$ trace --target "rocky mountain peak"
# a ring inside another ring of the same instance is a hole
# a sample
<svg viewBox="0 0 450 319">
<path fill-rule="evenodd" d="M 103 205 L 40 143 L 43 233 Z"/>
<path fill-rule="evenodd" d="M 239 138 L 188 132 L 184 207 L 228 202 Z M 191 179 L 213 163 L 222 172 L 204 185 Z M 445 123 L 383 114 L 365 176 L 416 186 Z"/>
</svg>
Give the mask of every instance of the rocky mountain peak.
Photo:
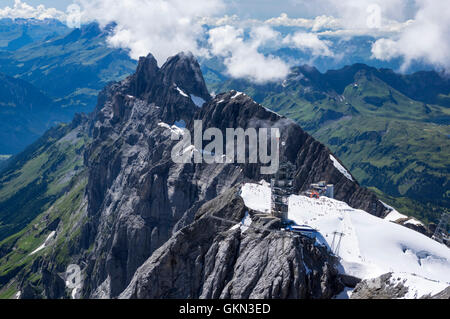
<svg viewBox="0 0 450 319">
<path fill-rule="evenodd" d="M 183 52 L 169 58 L 163 66 L 159 68 L 156 60 L 152 54 L 140 58 L 136 72 L 122 83 L 116 85 L 117 93 L 134 97 L 156 105 L 162 109 L 161 120 L 168 123 L 172 123 L 178 120 L 185 120 L 186 122 L 193 117 L 198 108 L 211 99 L 209 94 L 198 63 L 192 53 L 185 53 Z"/>
<path fill-rule="evenodd" d="M 167 85 L 174 84 L 188 94 L 197 96 L 207 101 L 211 98 L 209 94 L 198 62 L 191 52 L 181 52 L 174 56 L 170 57 L 162 67 L 161 71 L 164 75 L 162 80 Z"/>
<path fill-rule="evenodd" d="M 135 96 L 139 96 L 148 91 L 155 80 L 159 71 L 158 65 L 156 60 L 152 54 L 148 54 L 147 57 L 140 57 L 139 60 L 136 72 L 133 77 L 134 77 L 134 92 L 133 92 Z"/>
</svg>

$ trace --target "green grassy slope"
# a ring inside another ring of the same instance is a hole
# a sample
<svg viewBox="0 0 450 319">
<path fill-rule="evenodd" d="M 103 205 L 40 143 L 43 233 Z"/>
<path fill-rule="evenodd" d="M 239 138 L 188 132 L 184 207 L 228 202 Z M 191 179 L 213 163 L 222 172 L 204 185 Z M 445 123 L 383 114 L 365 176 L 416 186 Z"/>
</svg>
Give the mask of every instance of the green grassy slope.
<svg viewBox="0 0 450 319">
<path fill-rule="evenodd" d="M 81 133 L 71 132 L 68 138 L 60 139 L 74 129 L 69 125 L 62 125 L 47 132 L 42 138 L 19 155 L 11 160 L 10 164 L 4 168 L 0 180 L 0 240 L 5 238 L 17 232 L 30 223 L 33 219 L 51 206 L 54 201 L 64 193 L 72 178 L 83 166 L 82 150 L 85 146 L 87 138 Z"/>
<path fill-rule="evenodd" d="M 69 125 L 62 125 L 49 131 L 39 140 L 13 159 L 3 170 L 0 181 L 0 298 L 15 298 L 17 292 L 22 288 L 22 293 L 45 294 L 41 287 L 43 280 L 51 280 L 42 269 L 48 269 L 55 273 L 63 273 L 69 262 L 76 254 L 72 247 L 79 246 L 82 226 L 86 217 L 86 202 L 84 197 L 87 178 L 83 162 L 83 150 L 89 140 L 83 126 L 77 126 L 76 121 Z M 57 232 L 42 249 L 36 251 L 53 232 Z"/>
<path fill-rule="evenodd" d="M 42 272 L 35 268 L 36 263 L 53 263 L 52 267 L 57 267 L 62 274 L 69 263 L 71 252 L 71 247 L 80 241 L 82 219 L 85 218 L 84 190 L 88 179 L 81 173 L 72 182 L 66 193 L 46 210 L 29 223 L 24 229 L 0 242 L 0 299 L 12 299 L 19 290 L 19 285 L 29 287 L 41 294 Z M 36 251 L 46 240 L 51 233 L 58 228 L 58 235 L 45 248 Z"/>
</svg>

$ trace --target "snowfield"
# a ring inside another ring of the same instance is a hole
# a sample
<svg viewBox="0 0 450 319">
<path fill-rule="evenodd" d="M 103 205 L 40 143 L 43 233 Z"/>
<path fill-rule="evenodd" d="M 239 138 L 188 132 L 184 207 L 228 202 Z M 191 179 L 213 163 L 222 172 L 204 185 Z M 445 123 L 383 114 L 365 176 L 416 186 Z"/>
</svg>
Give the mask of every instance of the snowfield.
<svg viewBox="0 0 450 319">
<path fill-rule="evenodd" d="M 300 225 L 308 225 L 318 230 L 320 234 L 317 242 L 328 246 L 341 260 L 340 272 L 363 279 L 368 279 L 378 277 L 386 273 L 393 272 L 400 278 L 404 278 L 413 291 L 422 296 L 450 285 L 450 249 L 444 245 L 437 242 L 417 232 L 387 220 L 376 217 L 364 211 L 351 208 L 346 203 L 324 197 L 313 199 L 303 196 L 291 195 L 289 202 L 289 218 Z M 259 184 L 245 184 L 242 189 L 241 194 L 246 206 L 251 209 L 263 212 L 270 212 L 270 186 L 266 183 Z M 335 232 L 343 233 L 339 246 L 339 236 L 334 236 Z"/>
</svg>

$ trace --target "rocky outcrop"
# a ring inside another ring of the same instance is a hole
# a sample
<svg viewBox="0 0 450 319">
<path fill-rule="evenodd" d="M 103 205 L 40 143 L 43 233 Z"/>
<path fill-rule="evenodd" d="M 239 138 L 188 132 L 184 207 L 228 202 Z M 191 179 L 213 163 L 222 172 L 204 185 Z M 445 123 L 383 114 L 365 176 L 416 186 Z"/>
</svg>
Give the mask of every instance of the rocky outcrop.
<svg viewBox="0 0 450 319">
<path fill-rule="evenodd" d="M 337 272 L 334 266 L 335 260 L 322 248 L 316 247 L 313 241 L 295 235 L 275 230 L 280 229 L 279 219 L 260 219 L 256 212 L 250 212 L 250 218 L 254 220 L 250 228 L 245 230 L 239 223 L 244 216 L 247 210 L 239 194 L 239 187 L 235 187 L 213 200 L 203 205 L 197 212 L 195 222 L 179 231 L 165 244 L 159 249 L 139 268 L 127 289 L 121 294 L 120 298 L 222 298 L 231 299 L 254 298 L 258 299 L 277 298 L 330 298 L 341 290 L 342 286 L 337 279 Z M 216 220 L 211 216 L 220 217 L 226 221 Z M 234 221 L 237 226 L 231 225 L 226 220 Z"/>
<path fill-rule="evenodd" d="M 171 237 L 173 229 L 189 223 L 201 203 L 216 196 L 224 190 L 243 178 L 233 166 L 216 165 L 196 167 L 193 163 L 175 164 L 171 159 L 171 151 L 176 142 L 170 139 L 172 132 L 169 126 L 178 120 L 190 121 L 198 108 L 189 96 L 197 94 L 206 101 L 210 99 L 197 63 L 190 54 L 181 54 L 170 59 L 159 70 L 152 56 L 140 60 L 138 72 L 122 83 L 113 85 L 102 93 L 98 110 L 94 117 L 92 128 L 94 141 L 86 153 L 86 163 L 89 168 L 89 180 L 87 191 L 89 205 L 88 210 L 91 221 L 86 229 L 96 234 L 92 239 L 95 246 L 88 268 L 89 285 L 85 286 L 85 294 L 94 297 L 100 297 L 97 292 L 102 290 L 102 296 L 115 297 L 127 286 L 136 270 L 151 254 Z M 185 74 L 194 76 L 190 82 Z"/>
<path fill-rule="evenodd" d="M 443 291 L 431 297 L 431 299 L 450 299 L 450 287 L 447 288 Z"/>
<path fill-rule="evenodd" d="M 351 299 L 419 299 L 449 299 L 449 295 L 450 287 L 445 288 L 445 284 L 441 283 L 414 275 L 399 274 L 393 273 L 388 273 L 379 277 L 362 281 L 356 286 L 351 295 Z M 427 287 L 427 291 L 442 291 L 432 296 L 430 293 L 424 295 L 423 287 Z"/>
<path fill-rule="evenodd" d="M 388 273 L 374 279 L 366 280 L 359 283 L 352 292 L 351 299 L 399 299 L 405 297 L 409 288 L 400 283 L 396 285 L 392 285 L 391 282 L 392 273 Z"/>
<path fill-rule="evenodd" d="M 410 218 L 404 218 L 397 220 L 394 222 L 408 228 L 421 233 L 429 237 L 433 237 L 433 232 L 427 226 L 422 223 L 417 221 L 417 220 Z"/>
</svg>

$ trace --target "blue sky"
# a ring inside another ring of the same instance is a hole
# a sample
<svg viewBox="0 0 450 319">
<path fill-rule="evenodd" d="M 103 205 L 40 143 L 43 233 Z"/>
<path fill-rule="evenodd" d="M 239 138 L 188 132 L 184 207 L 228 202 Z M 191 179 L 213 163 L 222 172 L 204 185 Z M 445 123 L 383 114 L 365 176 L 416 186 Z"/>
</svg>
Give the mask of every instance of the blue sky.
<svg viewBox="0 0 450 319">
<path fill-rule="evenodd" d="M 227 6 L 225 13 L 231 15 L 235 14 L 244 19 L 252 18 L 265 19 L 278 16 L 282 13 L 288 13 L 289 16 L 307 18 L 313 18 L 318 15 L 339 15 L 340 8 L 335 6 L 332 0 L 222 0 Z M 63 11 L 75 0 L 22 0 L 22 1 L 34 6 L 42 4 L 48 7 L 53 7 L 59 10 Z M 393 0 L 393 2 L 403 3 L 403 10 L 406 18 L 411 18 L 415 8 L 414 3 L 415 0 Z M 6 6 L 12 6 L 15 0 L 1 0 L 0 8 Z M 363 0 L 362 3 L 386 3 L 388 0 L 373 0 L 367 1 Z M 337 0 L 334 2 L 345 2 Z M 439 1 L 447 1 L 445 0 L 436 0 Z"/>
<path fill-rule="evenodd" d="M 317 6 L 312 6 L 316 10 L 308 10 L 307 6 L 307 2 L 303 1 L 289 0 L 224 0 L 228 7 L 227 10 L 227 14 L 236 14 L 243 18 L 252 18 L 265 19 L 280 15 L 281 13 L 286 12 L 294 16 L 301 16 L 307 18 L 313 17 L 313 11 L 317 11 Z M 48 7 L 52 7 L 64 11 L 69 4 L 73 3 L 73 0 L 25 0 L 23 1 L 29 4 L 35 6 L 42 4 Z M 0 7 L 7 6 L 11 6 L 14 4 L 14 0 L 2 0 L 2 5 Z M 302 5 L 297 4 L 302 1 Z"/>
<path fill-rule="evenodd" d="M 35 6 L 40 4 L 44 4 L 47 7 L 54 7 L 60 10 L 64 10 L 67 6 L 73 2 L 72 0 L 27 0 L 23 2 L 25 2 L 31 5 Z M 6 6 L 10 6 L 14 5 L 14 0 L 2 0 L 2 4 L 1 7 Z M 3 2 L 6 2 L 4 6 Z"/>
</svg>

